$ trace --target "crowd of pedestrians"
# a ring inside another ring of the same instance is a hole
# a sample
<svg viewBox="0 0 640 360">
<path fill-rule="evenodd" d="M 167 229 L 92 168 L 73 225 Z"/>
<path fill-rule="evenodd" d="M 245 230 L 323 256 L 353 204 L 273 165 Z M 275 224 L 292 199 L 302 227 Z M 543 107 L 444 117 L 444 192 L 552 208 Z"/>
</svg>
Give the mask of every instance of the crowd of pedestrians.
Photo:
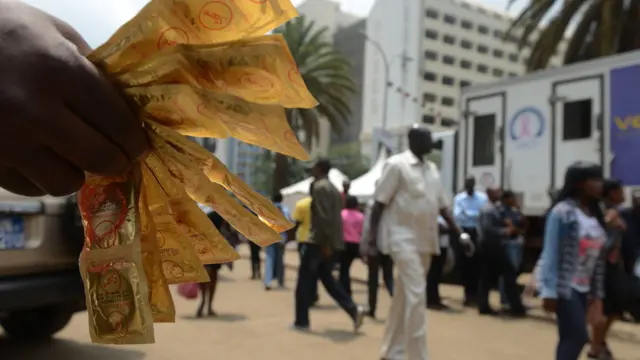
<svg viewBox="0 0 640 360">
<path fill-rule="evenodd" d="M 476 190 L 475 178 L 469 177 L 465 180 L 464 189 L 450 201 L 442 185 L 437 165 L 425 159 L 434 146 L 430 131 L 417 125 L 408 134 L 408 151 L 390 157 L 386 162 L 372 199 L 365 204 L 349 194 L 349 183 L 345 182 L 341 193 L 329 180 L 330 161 L 321 158 L 309 171 L 313 179 L 308 196 L 298 201 L 292 213 L 282 204 L 282 195 L 276 194 L 271 200 L 296 225 L 292 233 L 282 233 L 282 241 L 265 248 L 265 266 L 262 274 L 258 247 L 251 247 L 252 279 L 263 279 L 265 289 L 270 290 L 275 279 L 280 289 L 285 287 L 284 253 L 291 234 L 295 233 L 300 262 L 295 292 L 294 329 L 304 331 L 311 329 L 310 311 L 318 300 L 318 282 L 345 313 L 356 331 L 362 326 L 364 317 L 376 318 L 380 270 L 387 290 L 392 297 L 380 357 L 386 360 L 427 359 L 425 307 L 436 310 L 449 310 L 440 297 L 439 286 L 443 278 L 456 264 L 460 271 L 465 306 L 477 308 L 478 314 L 491 316 L 499 313 L 514 317 L 525 317 L 527 313 L 517 282 L 523 259 L 525 234 L 529 225 L 519 208 L 516 194 L 508 189 L 490 188 L 484 192 Z M 576 163 L 567 170 L 564 187 L 553 195 L 553 204 L 546 215 L 543 249 L 527 292 L 539 296 L 545 310 L 556 315 L 559 339 L 556 354 L 556 360 L 577 360 L 588 342 L 588 357 L 594 359 L 614 359 L 606 340 L 613 322 L 629 312 L 640 320 L 640 297 L 638 292 L 640 193 L 633 197 L 633 208 L 623 210 L 624 197 L 623 184 L 614 180 L 604 180 L 599 165 Z M 350 270 L 355 259 L 361 259 L 368 267 L 368 307 L 363 307 L 353 302 Z M 206 306 L 209 315 L 216 315 L 211 306 L 219 266 L 209 266 L 212 283 L 201 284 L 203 298 L 197 314 L 201 317 Z M 221 218 L 213 213 L 209 217 L 233 245 L 241 241 Z M 489 293 L 494 288 L 499 289 L 501 309 L 490 306 Z"/>
</svg>

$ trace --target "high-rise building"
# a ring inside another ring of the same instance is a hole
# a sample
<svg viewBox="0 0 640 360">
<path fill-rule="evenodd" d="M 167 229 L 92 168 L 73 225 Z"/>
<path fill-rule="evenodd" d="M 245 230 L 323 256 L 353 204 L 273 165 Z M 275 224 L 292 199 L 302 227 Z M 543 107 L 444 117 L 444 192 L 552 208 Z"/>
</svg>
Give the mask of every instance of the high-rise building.
<svg viewBox="0 0 640 360">
<path fill-rule="evenodd" d="M 321 121 L 319 139 L 311 151 L 312 155 L 327 155 L 330 145 L 350 143 L 358 140 L 362 123 L 362 92 L 364 64 L 364 53 L 365 37 L 361 34 L 366 31 L 366 21 L 356 16 L 342 11 L 339 3 L 328 0 L 307 0 L 297 7 L 298 12 L 309 21 L 313 21 L 317 30 L 326 27 L 325 40 L 329 42 L 349 60 L 352 66 L 349 74 L 356 86 L 356 93 L 352 94 L 350 99 L 351 115 L 340 135 L 335 135 L 327 121 Z"/>
<path fill-rule="evenodd" d="M 465 105 L 458 102 L 461 88 L 472 84 L 485 83 L 523 74 L 525 70 L 524 64 L 531 49 L 531 42 L 527 44 L 519 51 L 517 35 L 504 38 L 513 18 L 509 14 L 491 9 L 479 4 L 460 0 L 376 0 L 367 21 L 367 34 L 370 40 L 367 44 L 365 55 L 365 79 L 363 93 L 363 124 L 360 138 L 363 144 L 363 153 L 375 155 L 376 144 L 384 127 L 384 136 L 396 138 L 399 149 L 405 148 L 406 130 L 414 123 L 425 123 L 435 131 L 453 129 L 461 119 Z M 566 43 L 563 42 L 551 61 L 551 66 L 560 64 Z M 389 70 L 385 80 L 385 68 Z"/>
</svg>

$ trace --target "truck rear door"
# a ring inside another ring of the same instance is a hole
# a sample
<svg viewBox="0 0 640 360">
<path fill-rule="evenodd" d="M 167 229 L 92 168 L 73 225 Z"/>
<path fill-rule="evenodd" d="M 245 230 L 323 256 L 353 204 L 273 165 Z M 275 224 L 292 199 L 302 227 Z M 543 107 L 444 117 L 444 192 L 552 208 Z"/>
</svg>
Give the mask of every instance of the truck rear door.
<svg viewBox="0 0 640 360">
<path fill-rule="evenodd" d="M 502 143 L 503 139 L 502 132 L 504 121 L 504 93 L 498 93 L 489 95 L 467 98 L 465 112 L 466 118 L 464 135 L 465 147 L 465 155 L 464 162 L 465 170 L 464 177 L 474 176 L 480 190 L 484 190 L 489 187 L 501 185 L 502 179 Z"/>
<path fill-rule="evenodd" d="M 565 172 L 568 166 L 578 160 L 602 164 L 603 160 L 602 112 L 603 108 L 603 79 L 601 75 L 568 79 L 553 83 L 551 101 L 554 122 L 553 157 L 552 173 L 554 182 L 553 187 L 558 188 L 562 186 Z"/>
</svg>

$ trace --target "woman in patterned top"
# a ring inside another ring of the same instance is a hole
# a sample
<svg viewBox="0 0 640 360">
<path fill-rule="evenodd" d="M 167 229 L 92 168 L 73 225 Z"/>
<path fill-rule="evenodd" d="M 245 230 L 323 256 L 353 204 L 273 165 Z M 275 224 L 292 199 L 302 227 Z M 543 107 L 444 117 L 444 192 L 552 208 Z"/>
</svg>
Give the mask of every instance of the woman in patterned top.
<svg viewBox="0 0 640 360">
<path fill-rule="evenodd" d="M 540 282 L 540 292 L 545 310 L 556 314 L 559 337 L 556 353 L 556 360 L 577 360 L 589 339 L 587 331 L 587 323 L 598 323 L 602 317 L 602 300 L 604 296 L 604 276 L 605 264 L 602 252 L 607 239 L 605 219 L 600 203 L 603 185 L 602 170 L 599 165 L 581 162 L 571 164 L 565 175 L 564 187 L 560 192 L 546 218 L 543 249 L 541 257 Z"/>
</svg>

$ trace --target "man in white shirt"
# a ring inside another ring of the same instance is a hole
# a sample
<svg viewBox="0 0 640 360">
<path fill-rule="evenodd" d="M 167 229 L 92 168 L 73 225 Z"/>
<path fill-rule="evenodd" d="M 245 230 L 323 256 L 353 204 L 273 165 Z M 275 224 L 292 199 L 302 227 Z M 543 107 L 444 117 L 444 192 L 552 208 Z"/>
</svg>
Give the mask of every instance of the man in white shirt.
<svg viewBox="0 0 640 360">
<path fill-rule="evenodd" d="M 371 214 L 369 236 L 372 241 L 371 246 L 377 246 L 382 253 L 391 255 L 397 270 L 395 289 L 382 348 L 382 358 L 386 360 L 427 360 L 426 337 L 426 326 L 424 308 L 426 300 L 426 276 L 433 255 L 438 255 L 440 251 L 438 232 L 438 216 L 441 215 L 455 234 L 459 235 L 460 231 L 447 208 L 449 203 L 441 183 L 439 171 L 434 163 L 423 158 L 432 151 L 433 141 L 430 130 L 414 124 L 408 135 L 409 150 L 393 156 L 387 160 L 374 196 L 375 202 Z M 384 211 L 383 225 L 379 223 Z"/>
</svg>

